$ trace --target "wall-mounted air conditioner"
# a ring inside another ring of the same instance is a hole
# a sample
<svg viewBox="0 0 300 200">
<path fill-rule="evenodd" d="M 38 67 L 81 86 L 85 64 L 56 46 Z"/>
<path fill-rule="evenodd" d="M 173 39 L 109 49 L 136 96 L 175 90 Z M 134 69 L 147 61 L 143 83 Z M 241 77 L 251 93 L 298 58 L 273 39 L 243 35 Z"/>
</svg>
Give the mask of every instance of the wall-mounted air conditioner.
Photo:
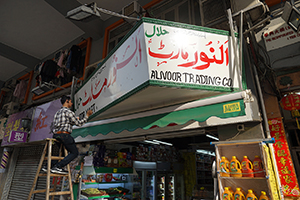
<svg viewBox="0 0 300 200">
<path fill-rule="evenodd" d="M 12 114 L 16 111 L 17 111 L 19 107 L 19 103 L 15 102 L 9 102 L 11 103 L 4 104 L 2 108 L 4 110 L 6 110 L 6 114 L 8 115 Z"/>
<path fill-rule="evenodd" d="M 126 16 L 137 17 L 142 14 L 141 13 L 145 10 L 142 8 L 143 7 L 139 5 L 137 1 L 134 1 L 122 8 L 122 14 Z"/>
</svg>

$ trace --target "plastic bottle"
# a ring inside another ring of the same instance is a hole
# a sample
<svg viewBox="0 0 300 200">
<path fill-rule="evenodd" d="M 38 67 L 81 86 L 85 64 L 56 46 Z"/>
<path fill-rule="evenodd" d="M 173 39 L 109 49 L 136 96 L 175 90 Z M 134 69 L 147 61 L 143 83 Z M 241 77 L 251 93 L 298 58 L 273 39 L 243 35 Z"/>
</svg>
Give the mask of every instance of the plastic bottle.
<svg viewBox="0 0 300 200">
<path fill-rule="evenodd" d="M 223 177 L 230 177 L 229 162 L 227 158 L 223 156 L 222 157 L 222 158 L 220 162 L 220 176 Z"/>
<path fill-rule="evenodd" d="M 258 200 L 258 199 L 253 192 L 254 191 L 250 189 L 249 188 L 248 193 L 246 197 L 246 200 Z"/>
<path fill-rule="evenodd" d="M 261 158 L 257 155 L 256 155 L 254 160 L 253 161 L 253 165 L 254 177 L 265 177 L 265 173 L 264 171 L 262 162 Z"/>
<path fill-rule="evenodd" d="M 267 196 L 265 191 L 261 191 L 261 195 L 259 199 L 260 200 L 269 200 L 268 196 Z"/>
<path fill-rule="evenodd" d="M 241 163 L 242 176 L 245 177 L 254 177 L 253 170 L 253 166 L 251 162 L 248 158 L 249 157 L 245 156 L 244 157 Z"/>
<path fill-rule="evenodd" d="M 237 158 L 235 157 L 237 156 L 232 156 L 232 158 L 230 162 L 230 176 L 233 177 L 242 177 L 241 169 L 241 165 Z"/>
<path fill-rule="evenodd" d="M 232 191 L 230 191 L 229 187 L 224 187 L 224 191 L 222 195 L 222 199 L 225 200 L 235 200 L 233 199 L 233 195 Z"/>
<path fill-rule="evenodd" d="M 234 194 L 234 200 L 245 200 L 245 195 L 241 188 L 236 188 L 236 192 Z"/>
</svg>

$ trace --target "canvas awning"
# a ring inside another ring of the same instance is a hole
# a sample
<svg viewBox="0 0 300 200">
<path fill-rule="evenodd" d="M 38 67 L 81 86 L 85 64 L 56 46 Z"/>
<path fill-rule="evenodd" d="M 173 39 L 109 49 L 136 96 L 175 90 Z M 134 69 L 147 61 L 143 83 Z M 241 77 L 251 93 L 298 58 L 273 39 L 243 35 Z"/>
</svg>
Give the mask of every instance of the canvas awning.
<svg viewBox="0 0 300 200">
<path fill-rule="evenodd" d="M 213 118 L 221 120 L 228 119 L 233 119 L 242 117 L 240 121 L 252 121 L 260 119 L 258 113 L 251 111 L 253 106 L 249 106 L 255 102 L 245 101 L 246 91 L 222 96 L 195 101 L 188 103 L 164 108 L 121 117 L 93 122 L 88 123 L 81 127 L 74 127 L 71 135 L 75 138 L 79 136 L 83 138 L 87 136 L 107 135 L 109 133 L 120 133 L 123 131 L 134 131 L 139 128 L 144 130 L 156 128 L 163 128 L 168 126 L 181 125 L 185 124 L 190 121 L 194 121 L 203 122 L 213 117 Z M 230 120 L 223 123 L 228 123 L 240 120 Z M 248 112 L 244 104 L 249 104 Z M 221 121 L 214 123 L 222 125 Z"/>
</svg>

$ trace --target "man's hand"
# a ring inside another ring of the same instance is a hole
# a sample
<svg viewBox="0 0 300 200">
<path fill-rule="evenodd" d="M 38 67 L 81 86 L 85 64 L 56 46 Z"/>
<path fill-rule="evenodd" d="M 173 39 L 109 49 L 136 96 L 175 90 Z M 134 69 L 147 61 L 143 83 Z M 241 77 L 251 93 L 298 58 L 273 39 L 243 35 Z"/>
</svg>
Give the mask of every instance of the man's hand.
<svg viewBox="0 0 300 200">
<path fill-rule="evenodd" d="M 88 110 L 86 114 L 87 116 L 88 117 L 92 115 L 93 113 L 93 111 L 92 110 Z"/>
</svg>

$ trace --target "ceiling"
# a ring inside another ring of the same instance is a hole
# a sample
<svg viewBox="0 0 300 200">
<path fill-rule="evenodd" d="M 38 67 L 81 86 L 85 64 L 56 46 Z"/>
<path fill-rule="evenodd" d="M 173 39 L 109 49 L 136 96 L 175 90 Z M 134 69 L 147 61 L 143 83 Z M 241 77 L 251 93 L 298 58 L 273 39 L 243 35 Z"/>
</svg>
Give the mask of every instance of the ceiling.
<svg viewBox="0 0 300 200">
<path fill-rule="evenodd" d="M 88 22 L 71 21 L 65 17 L 67 12 L 81 5 L 93 1 L 83 0 L 78 1 L 74 0 L 34 0 L 26 1 L 14 0 L 0 1 L 0 22 L 1 26 L 0 37 L 0 84 L 12 78 L 17 78 L 34 69 L 37 64 L 49 57 L 53 57 L 54 53 L 63 48 L 69 47 L 81 38 L 91 37 L 96 40 L 102 37 L 105 25 L 105 22 L 111 17 L 105 14 L 101 14 L 101 18 Z M 97 6 L 111 11 L 120 12 L 123 7 L 133 1 L 131 0 L 94 0 L 97 4 Z"/>
</svg>

